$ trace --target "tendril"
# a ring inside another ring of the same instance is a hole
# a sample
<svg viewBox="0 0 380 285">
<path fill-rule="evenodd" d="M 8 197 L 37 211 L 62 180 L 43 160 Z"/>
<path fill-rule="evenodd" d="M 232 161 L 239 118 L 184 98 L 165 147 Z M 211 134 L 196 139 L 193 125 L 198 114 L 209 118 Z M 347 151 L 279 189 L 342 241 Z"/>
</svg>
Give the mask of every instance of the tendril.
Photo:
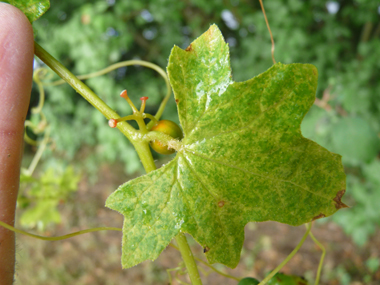
<svg viewBox="0 0 380 285">
<path fill-rule="evenodd" d="M 306 226 L 307 229 L 301 240 L 293 251 L 287 256 L 285 260 L 278 265 L 274 270 L 261 281 L 258 285 L 263 285 L 265 284 L 277 273 L 285 266 L 287 262 L 289 262 L 292 257 L 296 254 L 303 244 L 309 234 L 311 229 L 312 223 L 308 223 Z"/>
<path fill-rule="evenodd" d="M 122 231 L 122 229 L 121 228 L 109 227 L 104 227 L 92 228 L 60 236 L 53 237 L 49 237 L 37 235 L 18 229 L 1 221 L 0 222 L 0 226 L 2 226 L 7 229 L 16 233 L 22 234 L 34 238 L 47 241 L 55 241 L 67 239 L 76 236 L 84 234 L 91 232 L 102 231 Z"/>
<path fill-rule="evenodd" d="M 262 1 L 263 0 L 259 0 L 261 7 L 261 8 L 263 12 L 266 24 L 270 35 L 271 41 L 271 54 L 273 63 L 276 64 L 275 57 L 274 59 L 274 54 L 275 46 L 273 37 L 269 24 L 264 7 Z"/>
<path fill-rule="evenodd" d="M 316 277 L 315 284 L 316 285 L 320 284 L 319 283 L 321 272 L 323 264 L 324 258 L 325 258 L 326 250 L 324 246 L 318 241 L 312 233 L 310 230 L 309 235 L 317 246 L 321 249 L 322 253 L 319 264 Z"/>
<path fill-rule="evenodd" d="M 99 71 L 84 75 L 77 76 L 78 79 L 83 80 L 103 75 L 112 71 L 119 68 L 134 65 L 138 65 L 146 67 L 154 70 L 161 75 L 165 82 L 167 88 L 167 92 L 164 98 L 161 103 L 159 108 L 155 116 L 156 120 L 159 120 L 162 114 L 171 95 L 171 88 L 168 77 L 165 71 L 159 66 L 149 62 L 141 60 L 129 60 L 110 65 L 110 66 Z M 53 82 L 43 82 L 43 86 L 58 86 L 67 82 L 61 79 Z M 151 121 L 147 126 L 148 131 L 154 126 L 155 122 Z"/>
</svg>

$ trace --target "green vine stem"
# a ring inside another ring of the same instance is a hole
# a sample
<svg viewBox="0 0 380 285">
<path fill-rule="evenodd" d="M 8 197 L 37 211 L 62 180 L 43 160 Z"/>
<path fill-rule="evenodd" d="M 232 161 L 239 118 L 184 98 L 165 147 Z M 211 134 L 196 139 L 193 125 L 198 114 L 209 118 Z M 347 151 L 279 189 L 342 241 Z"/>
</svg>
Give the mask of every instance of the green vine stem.
<svg viewBox="0 0 380 285">
<path fill-rule="evenodd" d="M 282 262 L 268 275 L 257 285 L 264 285 L 278 272 L 283 268 L 286 264 L 297 252 L 301 247 L 309 234 L 311 229 L 311 223 L 310 223 L 306 225 L 307 229 L 301 240 L 293 251 L 288 255 L 286 259 Z"/>
<path fill-rule="evenodd" d="M 202 285 L 202 282 L 200 278 L 197 266 L 195 262 L 194 257 L 188 244 L 186 237 L 184 233 L 179 233 L 175 238 L 185 264 L 191 281 L 193 285 Z"/>
<path fill-rule="evenodd" d="M 145 142 L 141 140 L 140 142 L 134 143 L 134 146 L 137 152 L 145 170 L 148 173 L 152 171 L 156 170 L 156 166 L 154 162 L 153 157 L 150 150 L 149 143 Z"/>
<path fill-rule="evenodd" d="M 39 103 L 37 107 L 32 108 L 32 112 L 35 113 L 40 113 L 44 104 L 45 98 L 45 94 L 43 86 L 43 84 L 40 79 L 40 72 L 44 73 L 46 72 L 45 69 L 41 68 L 39 68 L 34 72 L 33 77 L 34 82 L 37 84 L 39 91 Z"/>
<path fill-rule="evenodd" d="M 315 243 L 319 246 L 322 251 L 322 253 L 319 264 L 316 277 L 315 284 L 316 285 L 318 285 L 320 280 L 321 272 L 324 260 L 326 252 L 325 248 L 315 237 L 312 233 L 311 230 L 309 234 L 309 235 Z"/>
<path fill-rule="evenodd" d="M 225 273 L 217 269 L 213 266 L 201 259 L 195 256 L 194 255 L 194 259 L 199 262 L 206 266 L 218 274 L 230 279 L 237 280 L 235 281 L 239 281 L 242 279 Z M 168 245 L 175 249 L 179 251 L 179 248 L 173 244 L 171 243 Z"/>
<path fill-rule="evenodd" d="M 37 141 L 30 138 L 27 133 L 27 127 L 31 128 L 33 131 L 38 129 L 37 128 L 32 122 L 30 122 L 32 121 L 26 120 L 24 124 L 24 129 L 25 127 L 24 134 L 24 139 L 27 143 L 31 145 L 36 146 L 39 144 Z"/>
<path fill-rule="evenodd" d="M 159 108 L 154 118 L 157 120 L 159 120 L 171 95 L 171 88 L 168 77 L 165 71 L 159 66 L 149 62 L 141 60 L 130 60 L 126 61 L 123 61 L 112 65 L 99 71 L 84 75 L 77 76 L 78 79 L 83 80 L 103 75 L 112 71 L 119 68 L 134 65 L 138 65 L 146 67 L 154 70 L 162 76 L 165 82 L 167 88 L 167 92 L 164 98 L 161 103 Z M 67 82 L 64 80 L 59 80 L 49 83 L 43 82 L 43 85 L 48 86 L 56 86 Z M 148 124 L 146 128 L 151 129 L 155 122 L 153 121 Z"/>
<path fill-rule="evenodd" d="M 168 275 L 169 281 L 169 285 L 173 285 L 173 282 L 171 273 L 172 271 L 176 272 L 175 276 L 175 280 L 180 284 L 184 284 L 189 285 L 189 284 L 184 282 L 178 278 L 177 277 L 178 273 L 179 275 L 183 275 L 187 273 L 182 270 L 182 266 L 181 265 L 175 268 L 171 268 L 166 270 L 166 271 Z"/>
<path fill-rule="evenodd" d="M 37 43 L 35 41 L 35 54 L 56 73 L 71 86 L 80 94 L 92 105 L 104 115 L 108 119 L 114 118 L 115 119 L 121 117 L 106 104 L 86 85 L 67 69 L 58 61 L 45 50 Z M 117 127 L 126 137 L 132 141 L 137 131 L 130 125 L 126 122 L 120 122 Z"/>
<path fill-rule="evenodd" d="M 106 231 L 110 230 L 115 231 L 122 231 L 122 229 L 121 228 L 109 227 L 103 227 L 93 228 L 76 232 L 61 236 L 53 237 L 48 237 L 32 234 L 22 230 L 13 227 L 1 221 L 0 220 L 0 225 L 9 230 L 13 231 L 13 232 L 25 235 L 38 239 L 48 241 L 55 241 L 67 239 L 76 236 L 84 234 L 91 232 L 102 231 Z"/>
<path fill-rule="evenodd" d="M 39 145 L 37 152 L 34 156 L 32 162 L 31 162 L 29 167 L 26 171 L 26 173 L 30 176 L 32 175 L 38 163 L 41 158 L 44 151 L 48 143 L 50 134 L 50 128 L 48 128 L 45 133 L 43 141 Z"/>
</svg>

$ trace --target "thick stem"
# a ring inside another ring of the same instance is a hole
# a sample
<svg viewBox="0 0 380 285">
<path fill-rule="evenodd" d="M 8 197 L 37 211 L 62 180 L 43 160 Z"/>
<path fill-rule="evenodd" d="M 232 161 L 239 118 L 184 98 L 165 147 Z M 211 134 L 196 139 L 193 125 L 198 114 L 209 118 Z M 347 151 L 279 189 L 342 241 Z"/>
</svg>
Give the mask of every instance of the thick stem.
<svg viewBox="0 0 380 285">
<path fill-rule="evenodd" d="M 193 285 L 202 285 L 202 283 L 198 270 L 197 266 L 195 262 L 194 257 L 190 248 L 187 242 L 187 241 L 186 237 L 184 233 L 179 233 L 175 238 L 185 264 L 190 278 Z"/>
<path fill-rule="evenodd" d="M 71 86 L 81 95 L 92 105 L 98 110 L 108 119 L 114 118 L 115 119 L 121 117 L 105 103 L 86 85 L 81 81 L 58 61 L 46 51 L 38 44 L 35 41 L 34 46 L 36 55 L 56 73 Z M 130 139 L 136 132 L 136 130 L 126 122 L 121 122 L 117 127 Z"/>
<path fill-rule="evenodd" d="M 149 143 L 145 142 L 141 140 L 137 141 L 132 141 L 133 144 L 139 156 L 145 170 L 148 173 L 157 169 L 153 159 L 152 154 L 149 147 Z"/>
</svg>

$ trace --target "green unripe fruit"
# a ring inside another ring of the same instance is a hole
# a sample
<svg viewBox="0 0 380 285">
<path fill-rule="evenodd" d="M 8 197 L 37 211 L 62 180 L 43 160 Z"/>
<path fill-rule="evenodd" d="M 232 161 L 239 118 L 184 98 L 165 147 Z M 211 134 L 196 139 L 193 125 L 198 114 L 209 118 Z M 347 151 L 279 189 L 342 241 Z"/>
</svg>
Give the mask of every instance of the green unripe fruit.
<svg viewBox="0 0 380 285">
<path fill-rule="evenodd" d="M 261 282 L 256 279 L 251 277 L 247 277 L 242 279 L 241 279 L 238 284 L 239 285 L 256 285 L 260 283 Z"/>
<path fill-rule="evenodd" d="M 175 123 L 169 120 L 161 120 L 150 130 L 164 133 L 176 139 L 182 139 L 183 135 L 182 131 L 179 126 Z M 156 140 L 156 141 L 149 142 L 152 148 L 152 149 L 161 154 L 165 154 L 166 155 L 174 153 L 176 151 L 173 149 L 168 149 L 168 146 Z"/>
</svg>

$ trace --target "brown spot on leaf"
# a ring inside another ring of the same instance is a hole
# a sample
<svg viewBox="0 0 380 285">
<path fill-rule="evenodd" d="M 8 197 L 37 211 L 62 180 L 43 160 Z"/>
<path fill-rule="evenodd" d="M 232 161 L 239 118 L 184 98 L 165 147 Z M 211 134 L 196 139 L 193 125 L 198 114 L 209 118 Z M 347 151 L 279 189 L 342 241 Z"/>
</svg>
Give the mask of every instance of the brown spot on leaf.
<svg viewBox="0 0 380 285">
<path fill-rule="evenodd" d="M 176 104 L 180 103 L 179 102 L 179 99 L 175 99 Z"/>
<path fill-rule="evenodd" d="M 326 217 L 325 216 L 325 214 L 321 213 L 320 214 L 316 216 L 312 219 L 313 221 L 318 219 Z"/>
<path fill-rule="evenodd" d="M 218 207 L 223 207 L 225 203 L 224 201 L 219 201 L 218 203 Z"/>
<path fill-rule="evenodd" d="M 186 51 L 190 52 L 191 51 L 193 50 L 192 45 L 191 43 L 185 50 Z"/>
<path fill-rule="evenodd" d="M 345 189 L 343 190 L 338 191 L 335 198 L 333 199 L 336 204 L 335 205 L 336 209 L 347 208 L 349 207 L 346 205 L 342 202 L 341 203 L 341 198 L 342 198 L 346 190 Z"/>
<path fill-rule="evenodd" d="M 204 248 L 204 253 L 206 253 L 211 249 L 207 246 L 205 247 Z"/>
</svg>

